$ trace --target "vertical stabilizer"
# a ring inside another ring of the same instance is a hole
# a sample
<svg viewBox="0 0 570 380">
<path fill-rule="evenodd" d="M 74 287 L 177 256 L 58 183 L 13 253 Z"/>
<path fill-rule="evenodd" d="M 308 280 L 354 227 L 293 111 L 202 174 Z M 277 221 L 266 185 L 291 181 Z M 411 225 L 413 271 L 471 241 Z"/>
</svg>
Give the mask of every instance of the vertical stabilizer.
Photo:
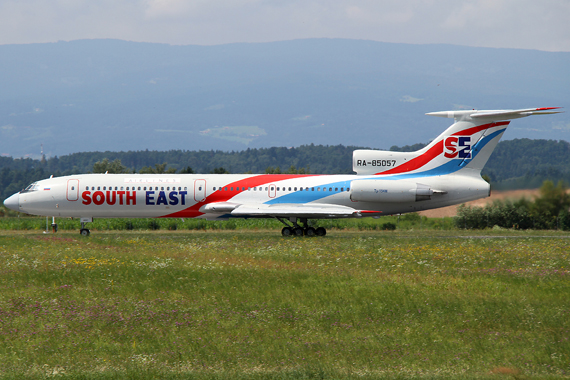
<svg viewBox="0 0 570 380">
<path fill-rule="evenodd" d="M 419 151 L 409 153 L 365 150 L 358 150 L 353 152 L 353 168 L 359 175 L 404 176 L 410 177 L 443 175 L 452 173 L 462 170 L 470 170 L 478 174 L 487 162 L 510 122 L 507 120 L 520 118 L 532 115 L 560 113 L 557 107 L 515 110 L 455 111 L 432 112 L 426 115 L 453 118 L 455 122 L 427 146 Z"/>
</svg>

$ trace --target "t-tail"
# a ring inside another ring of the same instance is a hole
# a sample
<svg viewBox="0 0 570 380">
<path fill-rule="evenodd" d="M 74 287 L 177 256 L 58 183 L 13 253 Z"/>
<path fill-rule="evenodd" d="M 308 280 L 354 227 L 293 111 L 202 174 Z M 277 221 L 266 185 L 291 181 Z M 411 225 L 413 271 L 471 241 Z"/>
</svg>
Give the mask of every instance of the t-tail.
<svg viewBox="0 0 570 380">
<path fill-rule="evenodd" d="M 560 113 L 559 107 L 549 107 L 514 110 L 491 110 L 449 111 L 426 113 L 428 115 L 455 119 L 455 123 L 424 148 L 415 152 L 401 152 L 366 150 L 354 150 L 353 155 L 353 170 L 360 175 L 376 175 L 394 179 L 445 175 L 460 171 L 470 174 L 479 176 L 482 169 L 488 160 L 510 122 L 508 120 L 537 115 Z"/>
</svg>

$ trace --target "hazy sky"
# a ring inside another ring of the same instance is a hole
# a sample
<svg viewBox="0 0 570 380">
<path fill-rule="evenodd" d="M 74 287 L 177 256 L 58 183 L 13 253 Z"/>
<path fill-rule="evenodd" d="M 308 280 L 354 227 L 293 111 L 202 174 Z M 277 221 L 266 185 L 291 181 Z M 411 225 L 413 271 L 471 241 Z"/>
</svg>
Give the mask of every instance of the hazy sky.
<svg viewBox="0 0 570 380">
<path fill-rule="evenodd" d="M 535 49 L 551 51 L 570 51 L 570 0 L 367 0 L 85 0 L 0 0 L 0 44 L 28 43 L 97 38 L 111 38 L 135 41 L 207 45 L 237 42 L 263 42 L 304 38 L 346 38 L 409 43 L 446 43 L 472 46 Z"/>
</svg>

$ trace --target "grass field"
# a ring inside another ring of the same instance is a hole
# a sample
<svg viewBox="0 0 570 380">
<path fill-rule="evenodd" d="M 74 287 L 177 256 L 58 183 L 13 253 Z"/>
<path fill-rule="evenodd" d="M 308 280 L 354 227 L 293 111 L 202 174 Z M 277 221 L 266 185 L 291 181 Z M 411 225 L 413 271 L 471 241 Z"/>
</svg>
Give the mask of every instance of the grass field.
<svg viewBox="0 0 570 380">
<path fill-rule="evenodd" d="M 0 241 L 0 378 L 151 379 L 212 379 L 235 378 L 271 379 L 478 378 L 557 378 L 570 376 L 570 236 L 561 232 L 503 231 L 332 231 L 324 238 L 283 238 L 275 231 L 125 231 L 93 232 L 89 238 L 81 238 L 76 231 L 45 235 L 38 231 L 1 231 Z"/>
</svg>

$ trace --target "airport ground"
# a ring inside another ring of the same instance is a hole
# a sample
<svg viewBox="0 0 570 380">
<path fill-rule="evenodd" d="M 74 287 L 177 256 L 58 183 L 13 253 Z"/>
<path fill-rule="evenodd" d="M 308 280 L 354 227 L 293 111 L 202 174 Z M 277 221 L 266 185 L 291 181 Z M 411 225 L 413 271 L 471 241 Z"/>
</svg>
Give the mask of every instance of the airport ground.
<svg viewBox="0 0 570 380">
<path fill-rule="evenodd" d="M 461 230 L 367 231 L 333 229 L 325 238 L 283 238 L 273 230 L 238 230 L 232 231 L 209 230 L 145 231 L 100 231 L 85 239 L 73 230 L 44 235 L 41 231 L 0 231 L 0 378 L 125 379 L 199 379 L 246 378 L 256 379 L 497 378 L 564 378 L 570 376 L 570 234 L 559 231 Z"/>
</svg>

